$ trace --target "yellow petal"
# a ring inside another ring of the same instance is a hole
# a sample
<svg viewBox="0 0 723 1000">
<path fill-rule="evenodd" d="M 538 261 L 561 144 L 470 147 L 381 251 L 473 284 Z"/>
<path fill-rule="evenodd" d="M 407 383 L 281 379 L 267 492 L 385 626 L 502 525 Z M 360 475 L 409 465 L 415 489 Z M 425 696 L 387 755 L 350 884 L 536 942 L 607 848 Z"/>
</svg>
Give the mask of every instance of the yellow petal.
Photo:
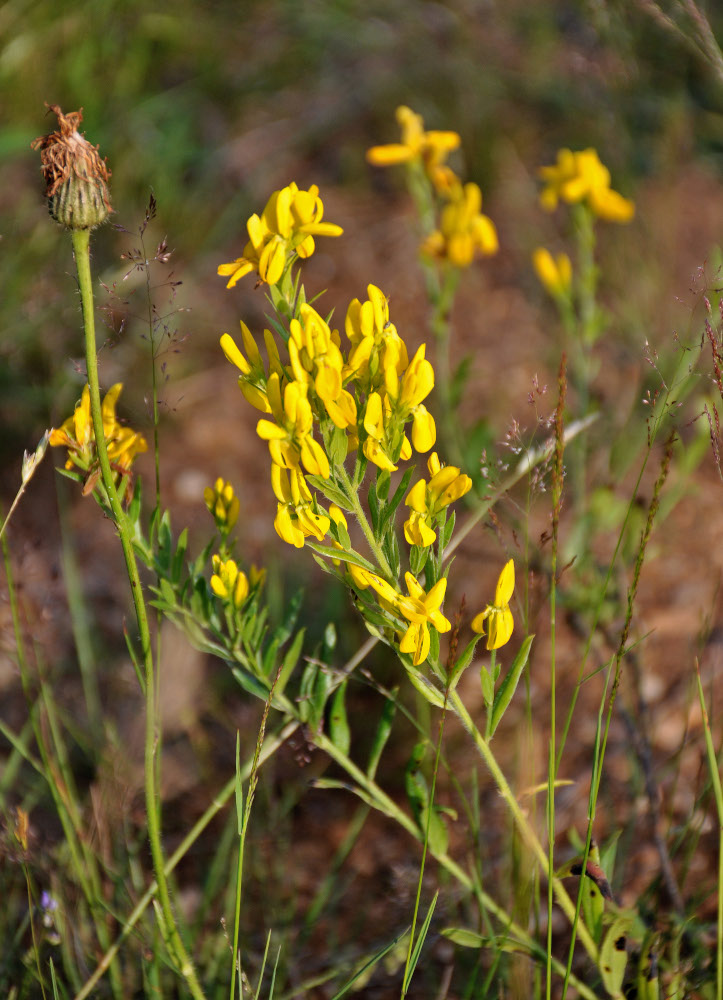
<svg viewBox="0 0 723 1000">
<path fill-rule="evenodd" d="M 514 567 L 514 563 L 511 558 L 503 568 L 498 579 L 495 592 L 495 598 L 494 603 L 497 608 L 501 608 L 508 604 L 513 594 L 515 580 Z"/>
</svg>

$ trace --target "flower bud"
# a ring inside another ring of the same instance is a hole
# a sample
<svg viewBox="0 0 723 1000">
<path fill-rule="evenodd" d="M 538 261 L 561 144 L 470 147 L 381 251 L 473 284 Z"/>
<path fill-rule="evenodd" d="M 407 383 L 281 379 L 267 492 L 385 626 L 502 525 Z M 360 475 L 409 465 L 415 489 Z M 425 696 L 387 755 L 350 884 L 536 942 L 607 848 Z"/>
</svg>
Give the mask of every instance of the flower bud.
<svg viewBox="0 0 723 1000">
<path fill-rule="evenodd" d="M 60 107 L 51 104 L 48 108 L 58 116 L 59 130 L 37 138 L 32 144 L 32 148 L 41 150 L 41 167 L 46 183 L 46 195 L 50 214 L 58 222 L 70 229 L 86 229 L 95 227 L 104 221 L 112 210 L 107 183 L 110 173 L 106 163 L 99 155 L 97 147 L 89 143 L 77 129 L 82 119 L 82 110 L 64 115 Z"/>
</svg>

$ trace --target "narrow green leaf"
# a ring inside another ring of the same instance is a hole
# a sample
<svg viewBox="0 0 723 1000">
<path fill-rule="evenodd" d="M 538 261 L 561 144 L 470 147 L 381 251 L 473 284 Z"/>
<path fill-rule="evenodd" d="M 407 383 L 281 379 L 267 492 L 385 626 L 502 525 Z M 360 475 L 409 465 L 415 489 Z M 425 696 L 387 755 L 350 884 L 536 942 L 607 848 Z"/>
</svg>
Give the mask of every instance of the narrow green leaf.
<svg viewBox="0 0 723 1000">
<path fill-rule="evenodd" d="M 275 692 L 278 696 L 282 695 L 294 671 L 299 659 L 303 646 L 305 631 L 303 628 L 297 632 L 291 645 L 287 651 L 284 657 L 281 670 L 278 679 L 276 683 Z"/>
<path fill-rule="evenodd" d="M 529 656 L 530 649 L 535 636 L 534 634 L 526 637 L 521 646 L 510 669 L 505 676 L 494 698 L 490 730 L 490 736 L 493 735 L 507 708 L 511 701 Z"/>
<path fill-rule="evenodd" d="M 434 706 L 440 708 L 445 708 L 445 700 L 444 696 L 422 673 L 412 666 L 405 664 L 405 668 L 410 681 L 412 684 L 427 701 Z"/>
<path fill-rule="evenodd" d="M 358 566 L 371 572 L 375 572 L 374 566 L 368 561 L 354 551 L 345 552 L 316 542 L 312 542 L 307 539 L 306 543 L 309 548 L 320 555 L 333 559 Z"/>
<path fill-rule="evenodd" d="M 348 681 L 344 681 L 335 691 L 330 704 L 329 721 L 329 736 L 336 747 L 345 755 L 349 753 L 351 741 L 351 735 L 346 711 L 345 698 Z"/>
<path fill-rule="evenodd" d="M 610 926 L 601 947 L 600 954 L 599 966 L 604 986 L 610 995 L 615 998 L 622 997 L 622 985 L 627 962 L 627 936 L 632 925 L 632 915 L 624 913 L 617 917 Z"/>
<path fill-rule="evenodd" d="M 396 947 L 398 943 L 405 937 L 409 930 L 407 930 L 377 952 L 359 969 L 353 975 L 340 989 L 333 997 L 332 1000 L 338 1000 L 351 990 L 352 986 L 370 969 L 374 967 L 381 959 Z"/>
<path fill-rule="evenodd" d="M 439 890 L 437 890 L 430 904 L 423 924 L 417 937 L 404 980 L 403 991 L 405 995 L 408 991 L 410 983 L 420 957 L 422 948 L 428 932 L 439 895 Z"/>
<path fill-rule="evenodd" d="M 383 707 L 381 716 L 373 739 L 366 770 L 367 776 L 373 779 L 375 775 L 383 750 L 391 734 L 393 722 L 396 712 L 396 703 L 391 699 L 386 699 Z M 396 695 L 398 689 L 394 688 L 391 694 Z"/>
<path fill-rule="evenodd" d="M 341 489 L 329 480 L 324 480 L 323 477 L 310 475 L 306 477 L 308 483 L 325 496 L 330 502 L 334 503 L 346 512 L 352 512 L 352 508 L 348 499 Z"/>
</svg>

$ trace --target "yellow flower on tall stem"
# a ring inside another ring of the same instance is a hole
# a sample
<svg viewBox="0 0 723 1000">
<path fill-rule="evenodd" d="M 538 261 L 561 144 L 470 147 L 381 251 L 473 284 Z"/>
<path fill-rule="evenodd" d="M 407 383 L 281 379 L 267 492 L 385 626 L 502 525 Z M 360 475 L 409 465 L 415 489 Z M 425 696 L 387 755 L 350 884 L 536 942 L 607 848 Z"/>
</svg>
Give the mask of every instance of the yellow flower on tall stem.
<svg viewBox="0 0 723 1000">
<path fill-rule="evenodd" d="M 577 153 L 565 148 L 558 151 L 556 164 L 539 168 L 539 175 L 546 184 L 540 196 L 540 204 L 547 211 L 553 211 L 560 200 L 571 204 L 584 202 L 596 216 L 604 220 L 620 223 L 627 223 L 633 218 L 635 211 L 634 203 L 610 188 L 611 176 L 609 171 L 600 160 L 597 151 L 591 147 Z"/>
<path fill-rule="evenodd" d="M 498 579 L 495 592 L 494 603 L 486 607 L 484 611 L 477 615 L 471 623 L 472 630 L 480 634 L 484 634 L 486 620 L 488 623 L 486 649 L 491 650 L 496 650 L 507 643 L 512 635 L 514 623 L 512 614 L 509 605 L 514 589 L 515 578 L 514 571 L 514 563 L 511 558 L 503 568 Z"/>
<path fill-rule="evenodd" d="M 396 117 L 402 131 L 401 142 L 373 147 L 368 150 L 366 156 L 368 162 L 373 165 L 382 167 L 411 162 L 416 160 L 420 162 L 433 183 L 444 183 L 447 173 L 443 165 L 449 153 L 459 147 L 461 140 L 458 133 L 451 131 L 425 131 L 423 117 L 405 106 L 399 106 L 396 111 Z"/>
</svg>

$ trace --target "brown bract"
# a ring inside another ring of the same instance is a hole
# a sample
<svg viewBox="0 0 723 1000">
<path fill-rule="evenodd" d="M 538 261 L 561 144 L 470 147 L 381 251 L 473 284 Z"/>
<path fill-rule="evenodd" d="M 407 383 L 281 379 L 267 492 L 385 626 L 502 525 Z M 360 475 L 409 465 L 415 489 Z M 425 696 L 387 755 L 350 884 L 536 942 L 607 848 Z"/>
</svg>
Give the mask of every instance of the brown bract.
<svg viewBox="0 0 723 1000">
<path fill-rule="evenodd" d="M 60 128 L 47 135 L 36 138 L 31 145 L 33 149 L 41 149 L 41 167 L 46 183 L 46 193 L 50 211 L 54 218 L 71 228 L 87 228 L 101 223 L 112 210 L 107 184 L 110 173 L 105 160 L 100 157 L 97 147 L 88 142 L 78 130 L 82 117 L 82 109 L 65 115 L 58 105 L 48 105 L 48 110 L 56 114 Z"/>
</svg>

